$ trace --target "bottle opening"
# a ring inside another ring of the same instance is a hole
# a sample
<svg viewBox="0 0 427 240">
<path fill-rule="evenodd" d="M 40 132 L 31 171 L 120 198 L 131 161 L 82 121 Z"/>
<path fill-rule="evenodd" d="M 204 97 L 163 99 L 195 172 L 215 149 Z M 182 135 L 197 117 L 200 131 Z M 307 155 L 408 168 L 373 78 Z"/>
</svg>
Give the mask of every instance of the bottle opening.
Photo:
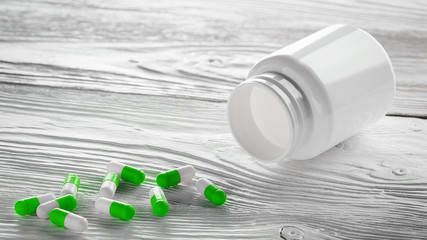
<svg viewBox="0 0 427 240">
<path fill-rule="evenodd" d="M 257 79 L 252 81 L 246 81 L 237 86 L 233 91 L 228 102 L 228 114 L 231 130 L 237 142 L 251 155 L 261 160 L 277 160 L 286 157 L 292 146 L 294 141 L 294 132 L 292 116 L 286 104 L 281 97 L 270 83 L 261 79 Z"/>
</svg>

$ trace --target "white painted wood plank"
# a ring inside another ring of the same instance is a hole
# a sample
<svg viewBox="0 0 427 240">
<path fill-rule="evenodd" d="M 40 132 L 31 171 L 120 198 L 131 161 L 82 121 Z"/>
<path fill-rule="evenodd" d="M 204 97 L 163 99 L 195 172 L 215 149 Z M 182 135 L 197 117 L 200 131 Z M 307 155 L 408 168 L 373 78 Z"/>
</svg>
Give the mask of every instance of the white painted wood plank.
<svg viewBox="0 0 427 240">
<path fill-rule="evenodd" d="M 18 199 L 47 192 L 59 193 L 64 176 L 71 172 L 79 174 L 82 180 L 82 188 L 78 195 L 79 205 L 75 212 L 89 218 L 90 229 L 82 236 L 90 238 L 120 237 L 125 233 L 130 237 L 146 237 L 150 239 L 188 239 L 211 238 L 278 239 L 281 227 L 286 226 L 285 231 L 302 231 L 307 239 L 422 239 L 426 233 L 426 191 L 427 121 L 411 118 L 386 117 L 380 122 L 315 159 L 263 165 L 252 160 L 237 147 L 230 134 L 225 119 L 226 103 L 217 102 L 95 91 L 2 84 L 0 93 L 0 161 L 2 165 L 0 169 L 0 205 L 4 211 L 0 213 L 1 238 L 30 238 L 35 234 L 41 234 L 47 239 L 64 236 L 63 231 L 35 217 L 19 217 L 13 211 L 13 202 Z M 166 218 L 155 217 L 150 209 L 147 194 L 157 172 L 192 163 L 198 169 L 198 176 L 210 178 L 228 193 L 228 201 L 224 207 L 215 207 L 199 196 L 193 186 L 182 186 L 164 190 L 173 209 Z M 134 204 L 138 213 L 135 219 L 129 223 L 102 218 L 94 212 L 93 204 L 103 176 L 106 163 L 112 160 L 121 160 L 146 170 L 149 180 L 139 187 L 123 183 L 117 193 L 117 199 Z"/>
<path fill-rule="evenodd" d="M 0 43 L 0 81 L 7 83 L 45 86 L 50 87 L 93 90 L 163 96 L 174 98 L 193 98 L 205 101 L 226 102 L 231 91 L 240 82 L 244 80 L 251 66 L 262 57 L 281 47 L 277 45 L 258 46 L 254 45 L 201 44 L 184 45 L 180 44 L 135 44 L 129 43 L 113 44 L 9 43 Z M 427 117 L 427 83 L 425 79 L 426 69 L 414 69 L 412 64 L 409 72 L 399 72 L 399 64 L 396 68 L 397 82 L 397 91 L 395 100 L 388 114 L 393 115 L 415 116 L 423 118 Z"/>
<path fill-rule="evenodd" d="M 13 0 L 3 0 L 0 5 L 1 29 L 0 39 L 8 41 L 115 42 L 202 42 L 237 42 L 244 41 L 264 43 L 268 42 L 283 43 L 287 40 L 296 40 L 307 34 L 334 23 L 347 23 L 357 25 L 379 33 L 384 33 L 393 38 L 406 38 L 406 44 L 410 39 L 414 43 L 416 39 L 427 36 L 425 29 L 427 25 L 425 13 L 427 7 L 424 1 L 416 0 L 405 1 L 389 0 L 379 0 L 374 2 L 362 1 L 338 1 L 330 0 L 316 1 L 306 0 L 294 1 L 290 0 L 236 1 L 219 0 L 215 1 L 201 1 L 191 0 L 183 2 L 164 0 L 152 2 L 124 0 L 119 4 L 113 0 L 93 0 L 89 1 L 55 0 L 41 1 L 23 0 L 18 2 Z"/>
<path fill-rule="evenodd" d="M 309 0 L 295 1 L 288 0 L 248 1 L 189 1 L 181 2 L 166 0 L 151 2 L 128 0 L 121 1 L 105 0 L 77 1 L 67 0 L 31 1 L 27 0 L 21 1 L 6 0 L 0 2 L 0 42 L 63 42 L 96 43 L 105 42 L 116 43 L 121 42 L 142 44 L 146 47 L 121 49 L 131 55 L 137 51 L 146 53 L 145 57 L 137 60 L 149 67 L 174 70 L 200 74 L 205 77 L 210 75 L 217 79 L 242 79 L 242 75 L 226 71 L 242 61 L 243 74 L 260 57 L 274 50 L 289 44 L 331 24 L 342 23 L 352 24 L 363 28 L 372 34 L 382 43 L 389 54 L 396 70 L 397 86 L 396 100 L 389 115 L 427 117 L 427 45 L 427 7 L 422 0 L 396 1 L 384 0 L 372 2 L 360 1 L 313 1 Z M 43 53 L 35 53 L 34 57 L 43 56 L 47 50 L 59 53 L 57 47 L 48 45 L 45 49 L 38 49 Z M 91 51 L 83 46 L 85 53 L 80 52 L 83 63 L 87 55 L 91 55 Z M 164 43 L 159 47 L 149 49 L 152 43 Z M 26 49 L 27 45 L 18 45 L 14 48 Z M 12 55 L 2 55 L 6 62 Z M 152 60 L 163 65 L 148 64 Z M 67 52 L 67 45 L 59 49 Z M 115 54 L 111 52 L 110 58 L 117 58 Z M 2 45 L 1 50 L 6 49 L 8 45 Z M 61 54 L 51 58 L 59 58 Z M 227 95 L 223 93 L 222 100 Z M 232 65 L 228 61 L 234 61 Z"/>
<path fill-rule="evenodd" d="M 243 80 L 250 66 L 262 56 L 330 24 L 344 22 L 360 26 L 372 33 L 385 47 L 395 67 L 397 79 L 397 95 L 389 115 L 427 117 L 427 87 L 425 62 L 427 58 L 426 5 L 421 1 L 379 1 L 375 2 L 333 1 L 161 1 L 149 2 L 126 0 L 120 2 L 107 0 L 75 1 L 0 1 L 0 208 L 0 239 L 7 239 L 106 238 L 187 239 L 278 239 L 352 239 L 424 239 L 427 234 L 426 222 L 427 119 L 386 117 L 377 124 L 312 160 L 266 164 L 257 163 L 239 149 L 230 134 L 225 115 L 227 97 L 235 85 Z M 18 199 L 51 191 L 58 195 L 64 176 L 71 172 L 78 173 L 83 180 L 76 212 L 90 219 L 90 229 L 83 235 L 71 234 L 35 217 L 19 217 L 13 211 L 13 203 Z M 199 196 L 192 184 L 164 190 L 173 209 L 165 219 L 154 216 L 150 209 L 147 194 L 158 172 L 193 163 L 201 176 L 210 178 L 228 193 L 229 200 L 225 206 L 217 208 Z M 129 223 L 102 217 L 95 213 L 93 205 L 104 174 L 104 167 L 110 160 L 120 160 L 144 169 L 149 179 L 140 187 L 122 183 L 115 198 L 135 205 L 138 215 Z"/>
</svg>

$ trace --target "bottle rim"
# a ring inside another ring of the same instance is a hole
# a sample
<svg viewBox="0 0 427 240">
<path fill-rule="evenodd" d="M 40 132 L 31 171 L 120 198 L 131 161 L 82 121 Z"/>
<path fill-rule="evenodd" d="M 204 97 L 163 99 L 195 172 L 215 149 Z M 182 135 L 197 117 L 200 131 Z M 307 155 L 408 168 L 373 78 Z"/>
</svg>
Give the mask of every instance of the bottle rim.
<svg viewBox="0 0 427 240">
<path fill-rule="evenodd" d="M 287 78 L 281 74 L 268 72 L 253 77 L 243 82 L 236 87 L 231 94 L 228 103 L 228 119 L 232 134 L 239 145 L 248 153 L 259 160 L 266 161 L 276 161 L 288 158 L 300 142 L 300 137 L 303 136 L 304 120 L 304 112 L 307 106 L 303 95 Z"/>
</svg>

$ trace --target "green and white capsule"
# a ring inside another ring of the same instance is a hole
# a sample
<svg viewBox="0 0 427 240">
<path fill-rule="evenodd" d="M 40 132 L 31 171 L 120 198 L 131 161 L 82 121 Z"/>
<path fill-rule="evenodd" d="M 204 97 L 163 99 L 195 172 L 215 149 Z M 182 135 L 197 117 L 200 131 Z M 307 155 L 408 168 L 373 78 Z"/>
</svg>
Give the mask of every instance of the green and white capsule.
<svg viewBox="0 0 427 240">
<path fill-rule="evenodd" d="M 177 184 L 190 181 L 193 177 L 195 177 L 196 172 L 194 167 L 190 165 L 187 165 L 182 167 L 164 172 L 159 174 L 156 179 L 157 185 L 163 188 L 164 188 L 177 185 Z"/>
<path fill-rule="evenodd" d="M 76 232 L 82 232 L 86 231 L 88 227 L 88 223 L 87 219 L 83 217 L 65 210 L 57 208 L 55 208 L 50 212 L 49 217 L 52 223 L 61 227 L 63 227 Z"/>
<path fill-rule="evenodd" d="M 49 217 L 49 213 L 54 209 L 56 208 L 60 208 L 66 210 L 71 211 L 76 208 L 77 204 L 77 200 L 73 195 L 69 194 L 52 200 L 39 205 L 37 208 L 36 212 L 38 217 L 42 219 L 46 219 Z"/>
<path fill-rule="evenodd" d="M 99 195 L 100 197 L 111 198 L 113 197 L 115 193 L 119 183 L 119 177 L 116 173 L 112 172 L 109 172 L 104 178 L 100 190 Z"/>
<path fill-rule="evenodd" d="M 49 194 L 45 194 L 34 197 L 18 200 L 15 204 L 15 212 L 20 215 L 22 216 L 30 214 L 35 214 L 38 206 L 44 203 L 52 200 L 56 198 L 55 197 L 52 193 L 47 193 Z"/>
<path fill-rule="evenodd" d="M 108 172 L 112 172 L 116 173 L 119 177 L 125 181 L 131 182 L 137 184 L 141 184 L 145 179 L 145 175 L 144 171 L 135 168 L 130 166 L 128 166 L 118 162 L 113 161 L 109 163 L 108 163 L 106 168 Z"/>
<path fill-rule="evenodd" d="M 74 196 L 76 196 L 80 183 L 80 178 L 75 174 L 69 174 L 65 179 L 60 195 L 62 196 L 70 194 Z"/>
<path fill-rule="evenodd" d="M 169 210 L 169 205 L 163 191 L 160 187 L 155 187 L 151 189 L 149 193 L 149 197 L 154 213 L 159 216 L 163 216 L 167 214 Z"/>
<path fill-rule="evenodd" d="M 196 186 L 197 190 L 203 195 L 210 201 L 216 205 L 221 205 L 225 203 L 226 201 L 226 195 L 224 191 L 217 186 L 215 185 L 209 180 L 205 178 L 202 178 L 197 181 Z"/>
<path fill-rule="evenodd" d="M 135 213 L 135 208 L 131 205 L 110 199 L 102 197 L 95 202 L 95 207 L 97 211 L 111 216 L 119 218 L 123 220 L 129 220 L 133 218 Z"/>
</svg>

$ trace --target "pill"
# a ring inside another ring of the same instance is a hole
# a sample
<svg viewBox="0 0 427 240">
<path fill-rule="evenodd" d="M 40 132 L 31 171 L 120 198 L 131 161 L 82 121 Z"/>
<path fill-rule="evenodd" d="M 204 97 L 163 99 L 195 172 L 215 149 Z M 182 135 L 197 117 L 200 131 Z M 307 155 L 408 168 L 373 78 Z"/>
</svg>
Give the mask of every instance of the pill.
<svg viewBox="0 0 427 240">
<path fill-rule="evenodd" d="M 157 176 L 156 181 L 158 185 L 159 186 L 164 188 L 176 185 L 180 183 L 187 182 L 192 179 L 195 175 L 195 169 L 192 165 L 187 165 L 182 167 L 165 172 L 161 173 Z"/>
<path fill-rule="evenodd" d="M 135 168 L 130 166 L 128 166 L 118 162 L 113 161 L 109 163 L 108 163 L 106 169 L 107 167 L 107 172 L 112 172 L 116 173 L 119 177 L 125 181 L 131 182 L 137 184 L 141 184 L 145 179 L 145 175 L 144 171 Z"/>
<path fill-rule="evenodd" d="M 80 183 L 80 178 L 75 174 L 69 174 L 65 179 L 60 195 L 62 196 L 66 195 L 71 194 L 74 196 L 76 196 Z"/>
<path fill-rule="evenodd" d="M 84 232 L 88 227 L 88 223 L 87 219 L 83 217 L 65 210 L 57 208 L 55 208 L 50 212 L 49 217 L 52 223 L 59 226 L 69 229 L 76 232 Z"/>
<path fill-rule="evenodd" d="M 117 174 L 113 172 L 109 172 L 104 178 L 100 189 L 99 196 L 101 197 L 112 198 L 114 195 L 119 183 L 119 178 Z"/>
<path fill-rule="evenodd" d="M 169 209 L 169 205 L 163 191 L 160 187 L 155 187 L 151 189 L 149 193 L 149 197 L 154 213 L 159 216 L 163 216 L 168 213 Z"/>
<path fill-rule="evenodd" d="M 15 204 L 15 212 L 20 215 L 22 216 L 30 214 L 35 214 L 36 210 L 39 205 L 49 201 L 55 199 L 55 196 L 51 193 L 47 193 L 49 194 L 45 194 L 34 197 L 18 200 Z"/>
<path fill-rule="evenodd" d="M 225 203 L 226 199 L 226 195 L 224 191 L 217 186 L 215 185 L 209 180 L 205 178 L 201 178 L 196 182 L 196 186 L 197 190 L 209 200 L 216 205 L 221 205 Z"/>
<path fill-rule="evenodd" d="M 95 203 L 95 207 L 97 211 L 111 216 L 119 218 L 123 220 L 128 220 L 132 219 L 135 213 L 135 208 L 131 205 L 110 199 L 102 197 L 99 197 Z"/>
<path fill-rule="evenodd" d="M 56 208 L 59 208 L 70 211 L 74 209 L 77 205 L 77 200 L 73 195 L 69 194 L 69 195 L 62 196 L 39 205 L 36 211 L 38 217 L 43 219 L 47 219 L 49 216 L 50 211 Z"/>
</svg>

